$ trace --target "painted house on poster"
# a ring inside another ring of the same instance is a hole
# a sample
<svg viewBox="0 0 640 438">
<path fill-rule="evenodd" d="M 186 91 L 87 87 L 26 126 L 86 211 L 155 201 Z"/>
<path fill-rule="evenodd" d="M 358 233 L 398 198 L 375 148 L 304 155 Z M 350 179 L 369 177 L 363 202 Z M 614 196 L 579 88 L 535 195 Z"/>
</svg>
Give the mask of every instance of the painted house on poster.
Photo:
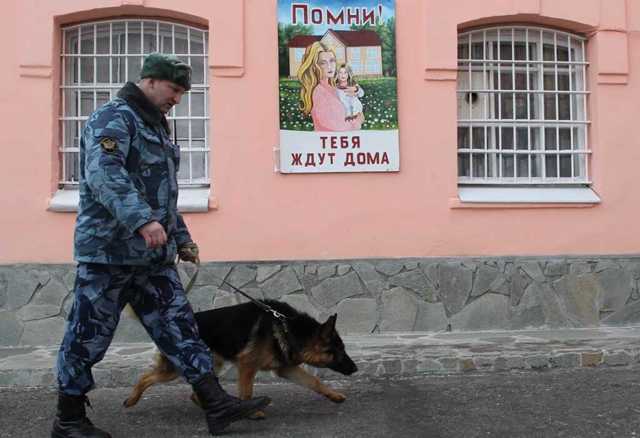
<svg viewBox="0 0 640 438">
<path fill-rule="evenodd" d="M 298 35 L 291 39 L 288 44 L 289 60 L 289 78 L 295 78 L 306 48 L 314 42 L 319 41 L 331 48 L 335 51 L 338 64 L 345 63 L 350 65 L 354 74 L 360 77 L 382 77 L 382 41 L 376 32 L 371 30 L 351 30 L 347 31 L 330 29 L 323 35 Z"/>
<path fill-rule="evenodd" d="M 402 330 L 461 330 L 640 323 L 640 231 L 640 186 L 636 180 L 640 159 L 640 1 L 621 0 L 396 0 L 395 9 L 400 171 L 391 173 L 283 174 L 276 169 L 279 123 L 277 0 L 87 0 L 5 1 L 0 30 L 3 67 L 0 71 L 0 112 L 3 122 L 3 170 L 0 175 L 0 345 L 34 345 L 59 343 L 74 284 L 73 235 L 78 199 L 79 135 L 90 113 L 105 100 L 112 98 L 127 80 L 136 80 L 144 55 L 155 50 L 176 54 L 193 66 L 193 88 L 168 116 L 182 148 L 179 207 L 201 251 L 203 266 L 190 297 L 196 310 L 237 301 L 217 279 L 222 277 L 258 296 L 283 300 L 322 318 L 336 311 L 342 333 Z M 339 57 L 355 65 L 359 53 L 361 74 L 380 74 L 380 41 L 370 32 L 330 32 L 317 37 L 333 44 Z M 369 88 L 363 99 L 364 108 L 384 107 L 386 98 Z M 300 52 L 314 37 L 302 37 L 291 47 L 291 75 Z M 147 340 L 125 321 L 122 340 Z M 178 269 L 188 277 L 188 265 Z"/>
</svg>

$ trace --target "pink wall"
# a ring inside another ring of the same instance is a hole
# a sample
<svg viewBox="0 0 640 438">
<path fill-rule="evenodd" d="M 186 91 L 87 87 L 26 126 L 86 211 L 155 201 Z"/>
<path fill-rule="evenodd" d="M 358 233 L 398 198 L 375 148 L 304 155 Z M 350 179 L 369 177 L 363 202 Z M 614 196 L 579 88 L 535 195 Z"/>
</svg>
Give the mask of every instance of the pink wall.
<svg viewBox="0 0 640 438">
<path fill-rule="evenodd" d="M 259 260 L 478 255 L 626 254 L 639 251 L 640 185 L 634 181 L 640 161 L 640 136 L 637 131 L 640 105 L 640 5 L 630 0 L 397 0 L 397 48 L 401 172 L 393 174 L 330 174 L 284 175 L 273 172 L 273 148 L 279 141 L 278 114 L 276 0 L 197 1 L 139 0 L 60 0 L 53 2 L 26 0 L 5 5 L 0 41 L 5 67 L 0 72 L 0 112 L 3 121 L 4 163 L 0 178 L 0 205 L 4 214 L 0 231 L 0 263 L 27 262 L 71 262 L 74 214 L 47 212 L 48 202 L 57 185 L 58 50 L 60 24 L 116 15 L 170 16 L 210 26 L 212 140 L 212 203 L 219 207 L 206 213 L 186 215 L 186 220 L 206 260 Z M 589 35 L 589 80 L 593 187 L 603 202 L 591 208 L 552 205 L 468 208 L 456 201 L 456 36 L 459 29 L 494 22 L 546 24 Z"/>
</svg>

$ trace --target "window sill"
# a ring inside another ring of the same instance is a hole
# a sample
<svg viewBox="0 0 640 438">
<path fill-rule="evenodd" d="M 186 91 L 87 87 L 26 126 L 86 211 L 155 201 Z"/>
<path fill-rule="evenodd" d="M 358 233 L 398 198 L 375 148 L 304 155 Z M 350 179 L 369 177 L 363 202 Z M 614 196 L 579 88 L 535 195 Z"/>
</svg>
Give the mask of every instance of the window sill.
<svg viewBox="0 0 640 438">
<path fill-rule="evenodd" d="M 458 198 L 451 199 L 449 203 L 451 209 L 470 208 L 578 208 L 593 207 L 601 202 L 600 198 L 591 188 L 583 187 L 507 187 L 463 187 L 458 187 Z"/>
<path fill-rule="evenodd" d="M 210 201 L 210 188 L 181 188 L 179 193 L 178 204 L 178 210 L 182 213 L 189 213 L 206 212 L 217 207 L 215 200 Z M 79 201 L 79 191 L 72 189 L 61 190 L 56 191 L 50 200 L 48 210 L 54 212 L 77 212 Z"/>
</svg>

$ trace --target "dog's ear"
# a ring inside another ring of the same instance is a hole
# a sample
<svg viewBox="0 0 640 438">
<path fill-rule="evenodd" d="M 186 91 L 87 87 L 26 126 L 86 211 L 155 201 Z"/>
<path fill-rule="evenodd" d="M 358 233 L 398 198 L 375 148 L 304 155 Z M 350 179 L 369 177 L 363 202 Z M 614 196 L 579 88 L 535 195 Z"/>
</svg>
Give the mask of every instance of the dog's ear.
<svg viewBox="0 0 640 438">
<path fill-rule="evenodd" d="M 320 330 L 320 335 L 324 338 L 330 338 L 331 334 L 335 331 L 335 326 L 337 317 L 337 313 L 328 318 L 326 322 L 321 325 Z"/>
</svg>

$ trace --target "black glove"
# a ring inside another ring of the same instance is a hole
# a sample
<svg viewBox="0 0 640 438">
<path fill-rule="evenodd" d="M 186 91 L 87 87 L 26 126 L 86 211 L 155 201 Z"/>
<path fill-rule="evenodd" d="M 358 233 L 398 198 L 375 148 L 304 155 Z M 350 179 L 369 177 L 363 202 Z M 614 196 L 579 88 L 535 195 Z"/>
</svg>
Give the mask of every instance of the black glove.
<svg viewBox="0 0 640 438">
<path fill-rule="evenodd" d="M 178 248 L 178 255 L 180 260 L 193 263 L 198 264 L 200 263 L 199 254 L 199 249 L 196 243 L 192 242 L 189 242 L 184 244 Z"/>
</svg>

